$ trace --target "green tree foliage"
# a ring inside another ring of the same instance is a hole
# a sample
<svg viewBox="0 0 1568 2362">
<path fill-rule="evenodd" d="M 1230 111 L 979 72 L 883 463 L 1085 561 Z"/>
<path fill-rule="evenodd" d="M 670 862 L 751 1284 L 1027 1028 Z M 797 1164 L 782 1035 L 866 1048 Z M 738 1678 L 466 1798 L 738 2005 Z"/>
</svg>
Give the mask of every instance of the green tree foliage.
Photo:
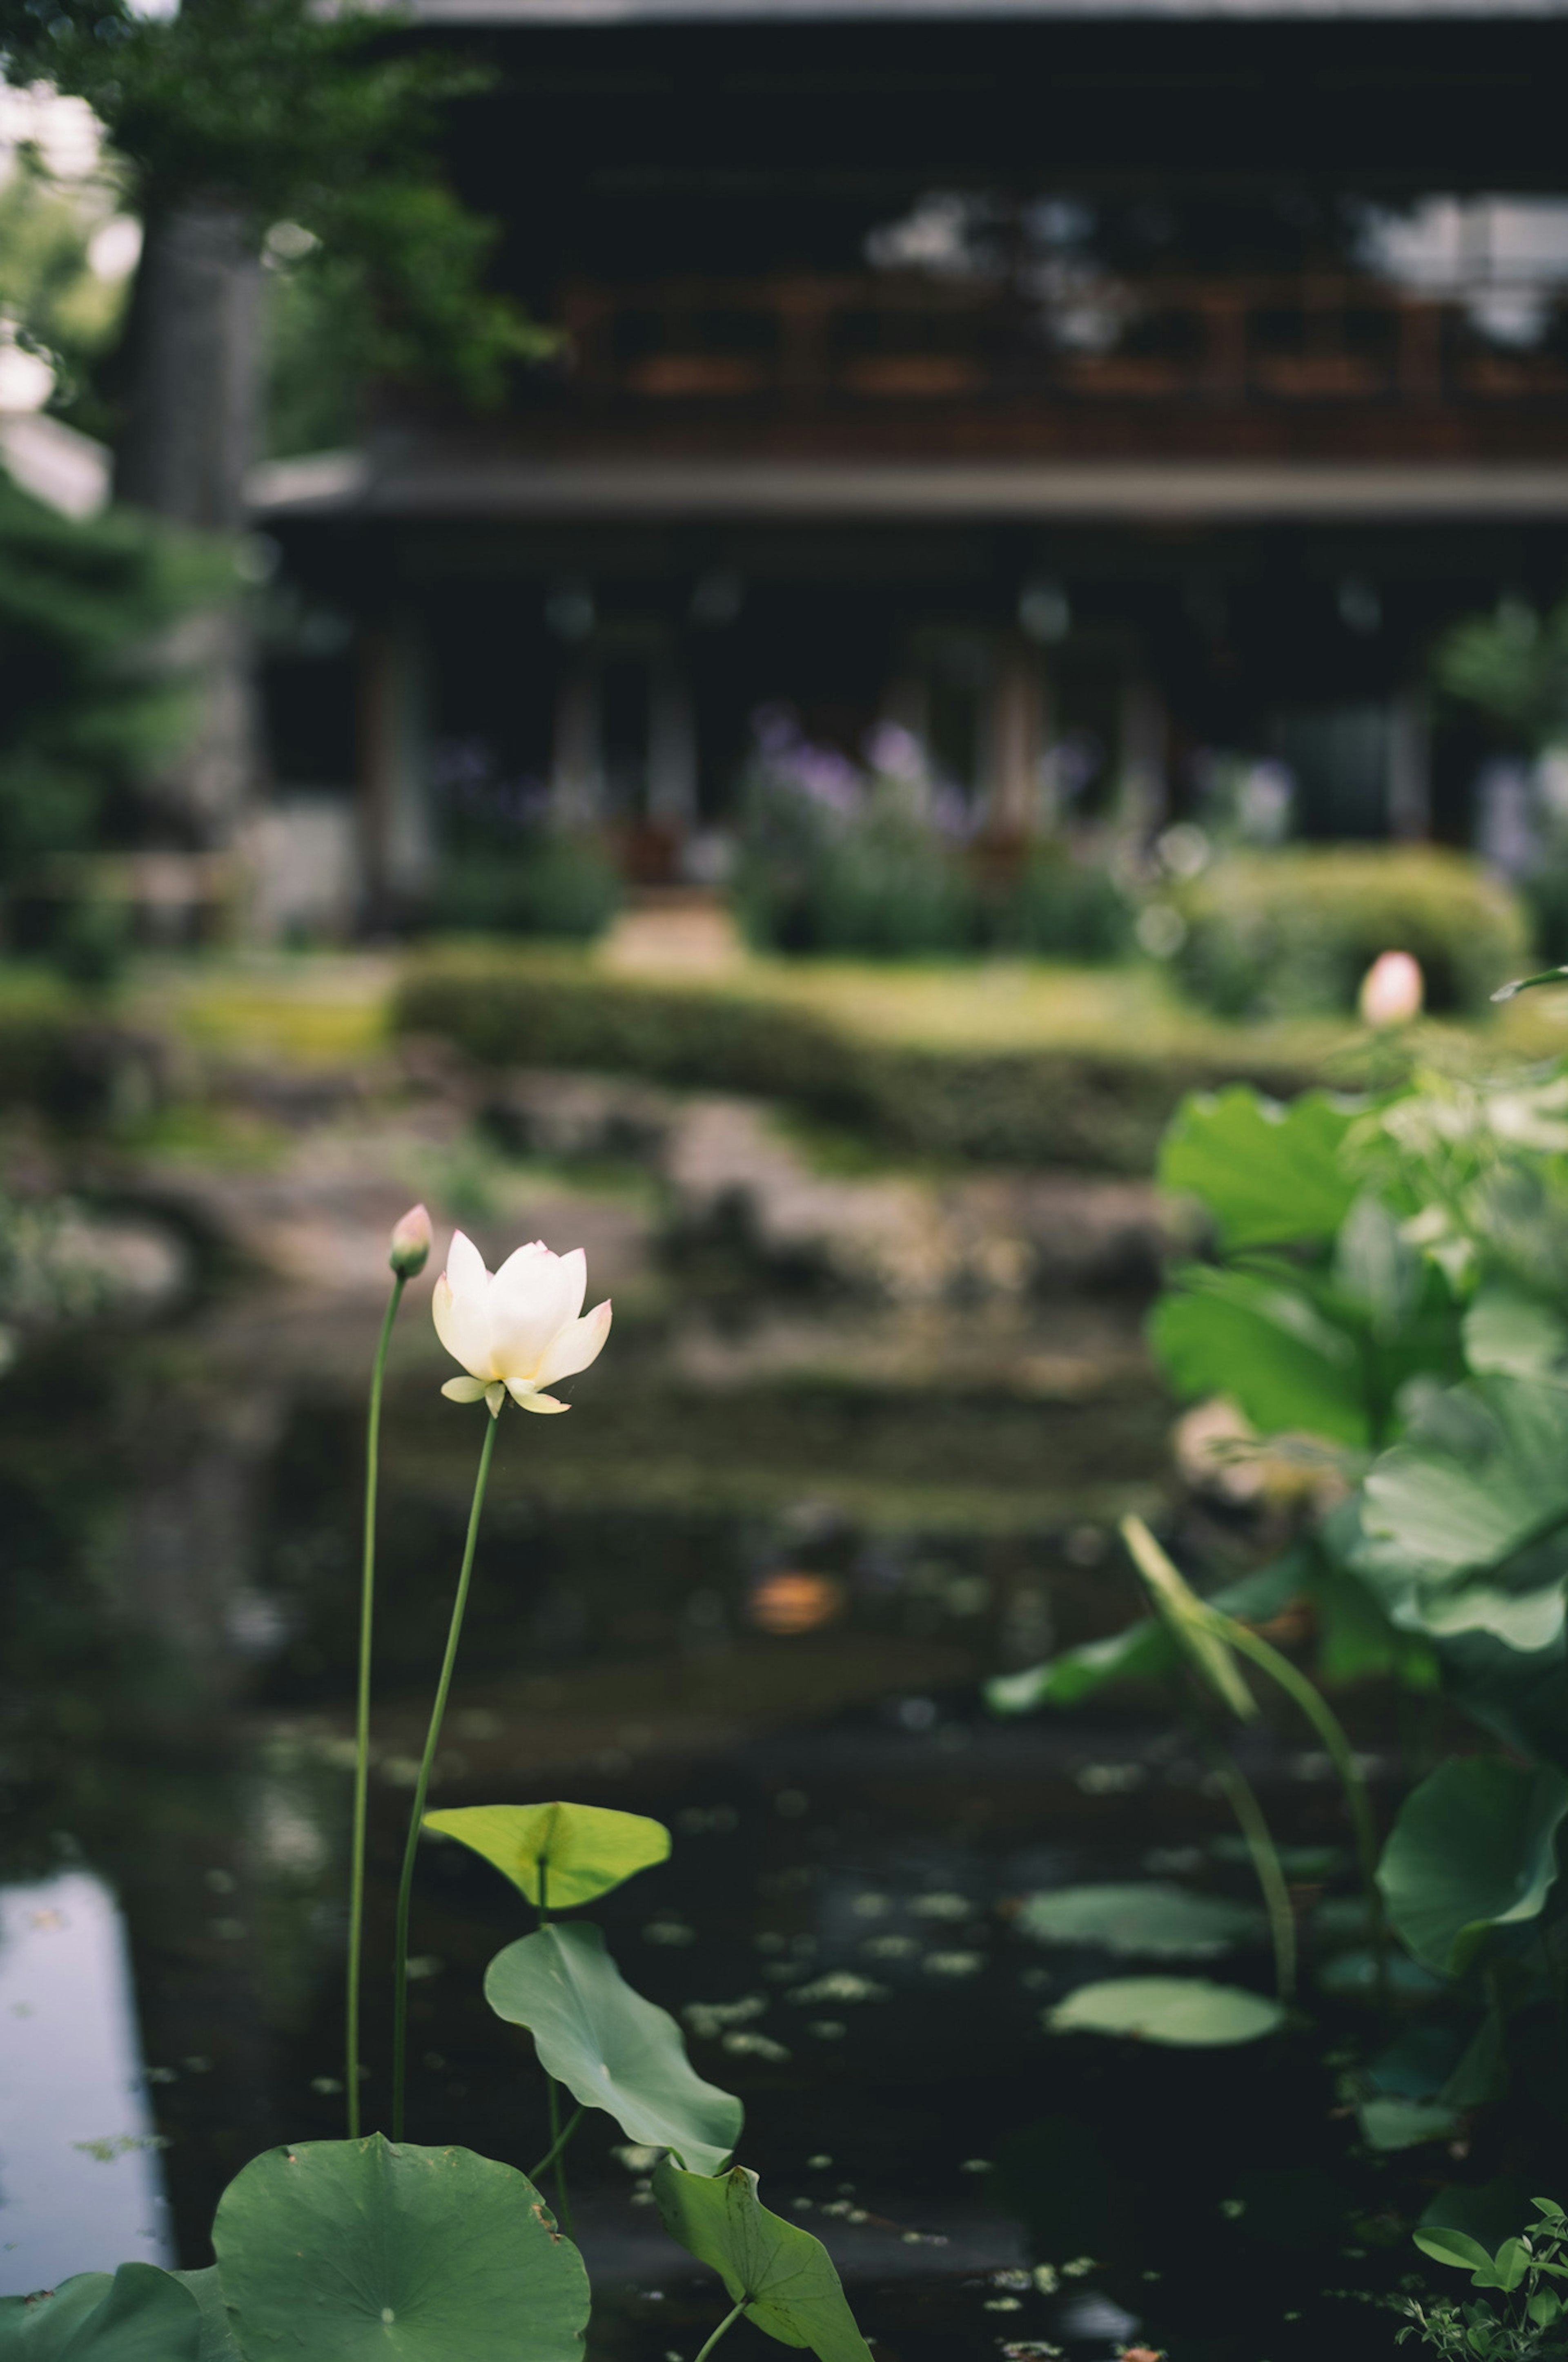
<svg viewBox="0 0 1568 2362">
<path fill-rule="evenodd" d="M 79 848 L 120 819 L 123 801 L 175 740 L 182 718 L 185 694 L 178 679 L 150 671 L 140 657 L 149 635 L 171 623 L 213 582 L 220 562 L 148 520 L 119 512 L 88 523 L 65 519 L 0 476 L 0 885 L 13 889 L 32 872 L 42 855 Z"/>
<path fill-rule="evenodd" d="M 1532 751 L 1556 742 L 1568 733 L 1568 601 L 1542 616 L 1520 601 L 1502 602 L 1492 615 L 1469 618 L 1453 628 L 1438 646 L 1433 668 L 1440 687 L 1457 701 L 1475 707 Z"/>
<path fill-rule="evenodd" d="M 115 211 L 115 190 L 101 178 L 69 187 L 56 182 L 35 147 L 23 145 L 9 179 L 0 185 L 0 316 L 10 323 L 19 345 L 48 363 L 57 381 L 50 407 L 75 411 L 89 370 L 115 339 L 124 308 L 124 282 L 103 278 L 92 267 L 89 251 L 93 231 Z M 91 412 L 79 421 L 91 429 L 98 423 Z"/>
<path fill-rule="evenodd" d="M 121 0 L 0 0 L 0 64 L 12 80 L 45 79 L 92 105 L 129 170 L 131 198 L 147 218 L 195 199 L 235 204 L 248 217 L 258 251 L 275 223 L 295 223 L 316 241 L 295 266 L 302 275 L 318 274 L 364 326 L 356 357 L 358 373 L 442 378 L 475 403 L 498 399 L 511 363 L 535 357 L 550 343 L 510 301 L 483 285 L 496 229 L 464 208 L 444 182 L 434 156 L 444 105 L 482 85 L 473 68 L 397 42 L 395 20 L 365 8 L 319 12 L 305 0 L 191 0 L 172 17 L 138 17 Z"/>
</svg>

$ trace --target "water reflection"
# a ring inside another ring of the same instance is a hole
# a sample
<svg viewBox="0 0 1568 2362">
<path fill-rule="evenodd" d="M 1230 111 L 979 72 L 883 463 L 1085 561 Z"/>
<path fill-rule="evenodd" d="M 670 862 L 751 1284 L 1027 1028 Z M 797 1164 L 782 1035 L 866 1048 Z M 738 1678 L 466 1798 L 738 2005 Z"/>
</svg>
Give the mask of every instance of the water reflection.
<svg viewBox="0 0 1568 2362">
<path fill-rule="evenodd" d="M 174 2262 L 157 2130 L 142 2069 L 126 1942 L 119 1911 L 104 1882 L 85 1871 L 71 1871 L 38 1882 L 0 1890 L 0 2293 L 29 2291 L 85 2269 L 113 2269 L 124 2259 Z"/>
<path fill-rule="evenodd" d="M 1147 1721 L 996 1727 L 979 1709 L 980 1677 L 1121 1621 L 1104 1538 L 1115 1508 L 1150 1500 L 1162 1482 L 1167 1410 L 1128 1354 L 1138 1307 L 1079 1316 L 1043 1307 L 1009 1384 L 972 1371 L 928 1391 L 798 1341 L 802 1314 L 730 1312 L 722 1369 L 694 1365 L 685 1331 L 651 1299 L 543 1438 L 519 1419 L 503 1435 L 435 1788 L 443 1805 L 571 1795 L 668 1820 L 674 1855 L 595 1909 L 635 1984 L 685 2020 L 698 2070 L 740 2092 L 767 2196 L 827 2238 L 885 2354 L 904 2362 L 984 2362 L 1058 2344 L 1094 2362 L 1133 2316 L 1193 2362 L 1255 2362 L 1245 2287 L 1267 2290 L 1275 2267 L 1255 2213 L 1234 2230 L 1221 2205 L 1303 2127 L 1333 2238 L 1343 2136 L 1316 2052 L 1284 2045 L 1239 2063 L 1054 2043 L 1041 2025 L 1066 1972 L 1018 1926 L 1018 1898 L 1051 1883 L 1136 1872 L 1152 1842 L 1185 1847 L 1222 1889 L 1245 1894 L 1246 1870 L 1203 1852 L 1225 1817 Z M 178 1329 L 118 1351 L 93 1392 L 74 1347 L 0 1388 L 0 1491 L 6 1575 L 5 1842 L 23 1931 L 1 1952 L 5 2285 L 153 2253 L 199 2267 L 224 2183 L 269 2142 L 341 2134 L 341 1961 L 350 1770 L 362 1379 L 378 1311 L 274 1290 L 215 1299 Z M 477 1429 L 435 1392 L 447 1369 L 420 1321 L 400 1333 L 388 1400 L 367 1957 L 385 1962 L 401 1830 L 464 1529 Z M 483 1968 L 529 1915 L 488 1867 L 449 1845 L 422 1859 L 413 1942 L 410 2134 L 528 2165 L 546 2146 L 543 2097 L 526 2040 L 485 2008 Z M 663 2239 L 639 2166 L 607 2117 L 591 2115 L 574 2147 L 574 2201 L 596 2284 L 595 2362 L 645 2362 L 696 2350 L 714 2325 L 710 2301 Z M 67 1890 L 71 1929 L 97 1927 L 124 2041 L 94 2081 L 60 1981 L 43 2018 L 12 2018 Z M 374 1968 L 367 1991 L 367 2122 L 386 2106 L 389 1980 Z M 1040 1397 L 1027 1374 L 1069 1344 L 1109 1374 Z M 1338 1838 L 1335 1797 L 1314 1784 L 1286 1808 L 1303 1837 Z M 1311 2313 L 1266 2350 L 1292 2362 L 1327 2333 Z M 1215 2239 L 1230 2242 L 1228 2315 L 1212 2319 Z M 153 2088 L 139 2092 L 125 1943 Z M 1051 2294 L 1049 2270 L 1087 2255 L 1103 2268 Z M 161 2173 L 175 2231 L 157 2235 Z M 167 2151 L 126 2147 L 154 2127 Z"/>
</svg>

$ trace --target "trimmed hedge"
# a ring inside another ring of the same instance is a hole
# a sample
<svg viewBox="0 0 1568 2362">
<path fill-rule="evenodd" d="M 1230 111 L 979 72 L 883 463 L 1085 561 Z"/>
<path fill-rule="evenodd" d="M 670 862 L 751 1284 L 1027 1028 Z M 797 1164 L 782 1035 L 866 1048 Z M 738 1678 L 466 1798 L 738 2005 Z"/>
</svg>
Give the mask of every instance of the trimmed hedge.
<svg viewBox="0 0 1568 2362">
<path fill-rule="evenodd" d="M 1381 952 L 1402 949 L 1418 958 L 1427 980 L 1427 1007 L 1436 1013 L 1483 1012 L 1492 991 L 1529 963 L 1529 931 L 1522 906 L 1508 887 L 1462 854 L 1430 846 L 1346 846 L 1293 847 L 1255 856 L 1230 855 L 1184 888 L 1176 900 L 1188 931 L 1175 961 L 1183 986 L 1199 1004 L 1230 1018 L 1352 1011 L 1362 977 Z"/>
<path fill-rule="evenodd" d="M 927 1047 L 858 1036 L 810 1011 L 740 988 L 649 983 L 565 963 L 550 966 L 467 955 L 432 958 L 404 975 L 393 1006 L 396 1031 L 443 1035 L 482 1064 L 621 1072 L 681 1087 L 729 1090 L 784 1100 L 818 1117 L 861 1128 L 896 1152 L 1025 1165 L 1059 1165 L 1136 1175 L 1151 1171 L 1160 1132 L 1184 1093 L 1242 1079 L 1287 1096 L 1314 1078 L 1303 1067 L 1266 1057 L 1178 1055 L 1056 1046 L 1009 1048 Z"/>
</svg>

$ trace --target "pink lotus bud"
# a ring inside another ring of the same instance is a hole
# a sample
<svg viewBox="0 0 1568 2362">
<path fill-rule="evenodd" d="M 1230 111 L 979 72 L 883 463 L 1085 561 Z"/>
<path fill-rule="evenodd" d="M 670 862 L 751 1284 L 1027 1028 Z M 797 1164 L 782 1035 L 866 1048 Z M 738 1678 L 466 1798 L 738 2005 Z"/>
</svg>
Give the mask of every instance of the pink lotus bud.
<svg viewBox="0 0 1568 2362">
<path fill-rule="evenodd" d="M 390 1236 L 389 1262 L 393 1273 L 405 1279 L 417 1275 L 424 1267 L 433 1245 L 433 1227 L 426 1207 L 421 1202 L 409 1210 L 397 1223 Z"/>
<path fill-rule="evenodd" d="M 1421 968 L 1415 958 L 1402 951 L 1388 951 L 1380 955 L 1367 972 L 1359 990 L 1359 1012 L 1364 1022 L 1373 1028 L 1385 1028 L 1409 1023 L 1420 1014 L 1424 998 L 1424 981 Z"/>
</svg>

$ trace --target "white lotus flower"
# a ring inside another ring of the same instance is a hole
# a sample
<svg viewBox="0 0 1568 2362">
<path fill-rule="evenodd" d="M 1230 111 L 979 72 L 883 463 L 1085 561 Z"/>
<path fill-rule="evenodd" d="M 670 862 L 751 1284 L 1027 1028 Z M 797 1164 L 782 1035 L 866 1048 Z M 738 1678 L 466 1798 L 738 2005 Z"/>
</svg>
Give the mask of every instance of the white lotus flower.
<svg viewBox="0 0 1568 2362">
<path fill-rule="evenodd" d="M 586 1256 L 581 1249 L 558 1257 L 539 1241 L 520 1248 L 491 1275 L 473 1242 L 459 1231 L 453 1237 L 444 1272 L 433 1290 L 433 1315 L 437 1336 L 469 1374 L 446 1381 L 441 1391 L 450 1399 L 466 1403 L 484 1399 L 494 1418 L 508 1393 L 521 1409 L 543 1413 L 562 1412 L 570 1407 L 542 1390 L 590 1366 L 601 1351 L 612 1319 L 609 1299 L 580 1318 L 587 1283 Z"/>
</svg>

